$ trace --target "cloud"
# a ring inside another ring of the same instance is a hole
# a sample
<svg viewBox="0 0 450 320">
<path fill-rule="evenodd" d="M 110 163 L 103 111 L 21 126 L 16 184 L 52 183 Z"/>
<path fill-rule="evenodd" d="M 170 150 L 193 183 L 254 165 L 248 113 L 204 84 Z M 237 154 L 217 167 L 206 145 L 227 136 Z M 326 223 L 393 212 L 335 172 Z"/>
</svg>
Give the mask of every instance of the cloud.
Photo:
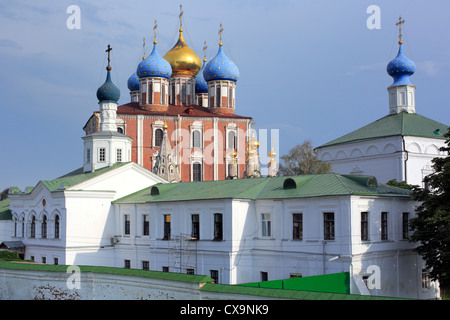
<svg viewBox="0 0 450 320">
<path fill-rule="evenodd" d="M 427 76 L 431 77 L 435 77 L 439 74 L 441 69 L 446 66 L 446 64 L 441 62 L 429 60 L 417 64 L 422 72 L 423 71 Z"/>
<path fill-rule="evenodd" d="M 344 73 L 344 76 L 354 76 L 365 72 L 377 70 L 381 70 L 386 67 L 387 63 L 383 63 L 382 62 L 378 63 L 370 64 L 356 66 L 352 68 L 352 69 Z"/>
<path fill-rule="evenodd" d="M 0 47 L 10 48 L 15 49 L 19 49 L 19 51 L 22 47 L 16 42 L 10 39 L 0 39 Z"/>
</svg>

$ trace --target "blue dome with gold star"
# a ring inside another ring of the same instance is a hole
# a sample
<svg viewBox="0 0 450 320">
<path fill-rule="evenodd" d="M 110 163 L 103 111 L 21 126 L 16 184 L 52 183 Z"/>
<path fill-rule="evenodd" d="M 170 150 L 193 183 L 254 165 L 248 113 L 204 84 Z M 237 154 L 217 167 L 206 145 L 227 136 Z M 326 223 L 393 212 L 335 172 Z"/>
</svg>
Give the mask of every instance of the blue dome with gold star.
<svg viewBox="0 0 450 320">
<path fill-rule="evenodd" d="M 239 72 L 238 68 L 233 61 L 228 58 L 223 51 L 223 47 L 220 43 L 219 50 L 216 56 L 211 60 L 207 64 L 203 72 L 203 77 L 207 82 L 215 80 L 225 80 L 232 81 L 236 82 L 239 77 Z"/>
<path fill-rule="evenodd" d="M 197 75 L 195 81 L 196 79 L 195 88 L 195 93 L 199 94 L 200 93 L 208 93 L 208 89 L 207 84 L 204 78 L 203 73 L 206 63 L 206 59 L 204 59 L 202 68 L 198 74 Z"/>
<path fill-rule="evenodd" d="M 414 85 L 410 81 L 409 77 L 414 74 L 415 70 L 415 63 L 404 55 L 401 44 L 400 43 L 398 53 L 395 59 L 389 62 L 387 66 L 387 73 L 395 80 L 390 86 L 407 85 Z"/>
<path fill-rule="evenodd" d="M 149 57 L 142 60 L 138 65 L 136 73 L 139 78 L 158 77 L 169 79 L 172 74 L 172 70 L 171 66 L 159 53 L 157 49 L 156 41 L 155 40 L 153 49 Z"/>
<path fill-rule="evenodd" d="M 133 73 L 129 78 L 127 82 L 128 89 L 132 92 L 134 91 L 138 91 L 139 89 L 139 78 L 136 73 Z"/>
<path fill-rule="evenodd" d="M 110 73 L 110 67 L 108 66 L 107 72 L 107 76 L 106 80 L 104 84 L 98 88 L 97 93 L 97 97 L 100 103 L 101 102 L 113 102 L 117 103 L 120 97 L 120 90 L 112 83 Z"/>
</svg>

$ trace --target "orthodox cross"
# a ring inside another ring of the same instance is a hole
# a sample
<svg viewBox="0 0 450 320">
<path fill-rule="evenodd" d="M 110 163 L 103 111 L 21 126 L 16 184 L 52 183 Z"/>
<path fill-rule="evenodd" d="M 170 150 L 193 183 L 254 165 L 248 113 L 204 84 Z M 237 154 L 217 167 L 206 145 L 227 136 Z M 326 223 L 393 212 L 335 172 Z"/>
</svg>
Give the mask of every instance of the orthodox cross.
<svg viewBox="0 0 450 320">
<path fill-rule="evenodd" d="M 182 17 L 183 15 L 182 6 L 180 3 L 180 12 L 179 16 L 180 22 L 180 30 L 182 27 Z"/>
<path fill-rule="evenodd" d="M 146 57 L 145 46 L 145 37 L 143 37 L 143 61 Z"/>
<path fill-rule="evenodd" d="M 222 36 L 223 30 L 222 23 L 220 23 L 220 28 L 218 33 L 220 38 L 220 42 L 219 44 L 221 47 L 222 43 Z"/>
<path fill-rule="evenodd" d="M 405 22 L 404 18 L 403 21 L 400 15 L 399 20 L 396 24 L 399 28 L 399 33 L 398 38 L 399 36 L 399 42 L 398 42 L 401 46 L 402 42 L 401 37 L 402 39 L 401 25 L 405 23 Z"/>
<path fill-rule="evenodd" d="M 110 53 L 112 49 L 109 43 L 107 49 L 108 50 L 104 51 L 108 53 L 108 63 L 107 70 L 109 71 L 111 70 L 110 61 Z"/>
<path fill-rule="evenodd" d="M 154 44 L 155 44 L 157 43 L 156 38 L 157 23 L 156 19 L 155 18 L 155 23 L 153 28 L 154 34 Z"/>
<path fill-rule="evenodd" d="M 204 50 L 204 59 L 206 62 L 206 52 L 207 48 L 206 41 L 204 41 L 203 52 Z"/>
</svg>

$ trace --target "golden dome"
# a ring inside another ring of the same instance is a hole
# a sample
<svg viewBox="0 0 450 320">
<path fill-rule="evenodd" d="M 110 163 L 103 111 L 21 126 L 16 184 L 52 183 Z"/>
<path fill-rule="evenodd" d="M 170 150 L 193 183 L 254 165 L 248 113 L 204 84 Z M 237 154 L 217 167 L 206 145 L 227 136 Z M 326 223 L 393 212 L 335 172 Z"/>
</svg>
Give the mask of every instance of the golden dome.
<svg viewBox="0 0 450 320">
<path fill-rule="evenodd" d="M 276 154 L 274 150 L 273 151 L 273 147 L 272 149 L 268 154 L 269 157 L 271 158 L 275 158 L 276 156 Z"/>
<path fill-rule="evenodd" d="M 185 74 L 189 75 L 196 76 L 202 67 L 202 61 L 200 57 L 191 49 L 187 45 L 184 40 L 182 32 L 183 31 L 180 27 L 179 33 L 179 37 L 178 41 L 172 49 L 165 54 L 164 59 L 168 61 L 172 68 L 172 74 Z"/>
</svg>

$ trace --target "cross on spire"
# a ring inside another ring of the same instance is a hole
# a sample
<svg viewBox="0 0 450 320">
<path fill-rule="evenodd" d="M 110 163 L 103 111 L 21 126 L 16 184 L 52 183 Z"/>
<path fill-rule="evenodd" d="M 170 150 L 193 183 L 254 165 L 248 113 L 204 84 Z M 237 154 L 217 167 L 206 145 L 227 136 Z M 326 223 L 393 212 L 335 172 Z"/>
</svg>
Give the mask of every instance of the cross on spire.
<svg viewBox="0 0 450 320">
<path fill-rule="evenodd" d="M 110 53 L 112 49 L 110 45 L 111 44 L 108 44 L 107 49 L 105 52 L 107 52 L 108 56 L 108 62 L 107 71 L 110 71 L 111 70 L 110 61 Z"/>
<path fill-rule="evenodd" d="M 220 23 L 220 26 L 218 34 L 219 34 L 220 40 L 219 46 L 222 46 L 222 36 L 223 30 L 222 23 Z"/>
<path fill-rule="evenodd" d="M 399 39 L 398 44 L 401 45 L 402 43 L 402 39 L 401 41 L 402 36 L 402 32 L 401 27 L 402 27 L 401 25 L 405 23 L 405 22 L 404 18 L 403 21 L 400 15 L 399 20 L 396 24 L 399 28 L 399 33 L 398 35 Z"/>
<path fill-rule="evenodd" d="M 204 41 L 203 52 L 204 50 L 204 61 L 206 61 L 206 52 L 207 48 L 206 41 Z"/>
<path fill-rule="evenodd" d="M 143 61 L 146 57 L 145 44 L 146 46 L 145 41 L 145 37 L 143 37 L 143 59 L 142 57 Z"/>
<path fill-rule="evenodd" d="M 183 13 L 182 6 L 180 3 L 180 12 L 179 16 L 180 24 L 180 31 L 182 28 L 182 19 Z"/>
<path fill-rule="evenodd" d="M 152 43 L 156 44 L 157 43 L 156 36 L 157 25 L 157 21 L 155 18 L 154 28 L 153 26 L 154 36 L 154 42 Z"/>
</svg>

